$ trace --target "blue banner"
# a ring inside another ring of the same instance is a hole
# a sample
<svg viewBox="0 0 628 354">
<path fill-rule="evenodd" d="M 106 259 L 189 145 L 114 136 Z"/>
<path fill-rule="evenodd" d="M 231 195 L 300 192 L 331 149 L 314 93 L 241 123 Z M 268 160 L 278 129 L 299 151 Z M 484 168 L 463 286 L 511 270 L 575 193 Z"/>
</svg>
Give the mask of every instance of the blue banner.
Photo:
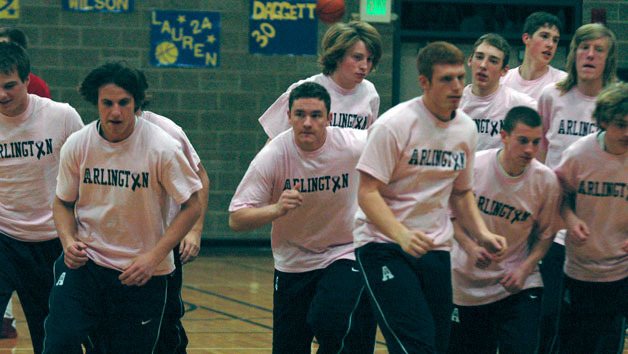
<svg viewBox="0 0 628 354">
<path fill-rule="evenodd" d="M 251 14 L 249 24 L 249 53 L 271 55 L 275 54 L 310 55 L 317 55 L 317 46 L 318 22 L 315 14 L 316 0 L 285 0 L 281 1 L 261 0 L 251 0 Z"/>
<path fill-rule="evenodd" d="M 67 11 L 88 12 L 101 12 L 124 13 L 134 12 L 134 0 L 62 0 L 62 8 Z"/>
<path fill-rule="evenodd" d="M 219 67 L 220 12 L 213 12 L 180 11 L 172 10 L 165 11 L 153 10 L 151 17 L 151 41 L 150 62 L 152 66 L 171 67 Z"/>
</svg>

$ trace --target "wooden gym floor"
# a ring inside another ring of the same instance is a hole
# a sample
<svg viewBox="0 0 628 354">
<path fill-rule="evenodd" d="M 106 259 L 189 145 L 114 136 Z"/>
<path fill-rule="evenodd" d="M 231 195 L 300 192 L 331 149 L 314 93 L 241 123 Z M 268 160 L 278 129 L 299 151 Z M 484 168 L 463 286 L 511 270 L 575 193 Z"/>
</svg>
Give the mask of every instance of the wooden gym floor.
<svg viewBox="0 0 628 354">
<path fill-rule="evenodd" d="M 188 354 L 234 354 L 271 353 L 272 333 L 272 300 L 273 266 L 272 256 L 268 248 L 247 248 L 211 249 L 205 248 L 202 256 L 184 267 L 184 283 L 182 295 L 185 302 L 187 313 L 182 321 L 189 339 Z M 0 354 L 11 353 L 33 353 L 25 320 L 18 299 L 14 295 L 14 313 L 17 319 L 18 338 L 0 340 Z M 375 353 L 387 353 L 382 335 L 378 333 Z M 628 349 L 624 349 L 624 354 L 628 354 Z"/>
<path fill-rule="evenodd" d="M 186 304 L 186 314 L 182 321 L 189 339 L 188 354 L 204 354 L 271 353 L 272 337 L 272 302 L 273 262 L 270 248 L 248 248 L 216 249 L 209 251 L 205 248 L 202 256 L 191 263 L 184 266 L 184 283 L 182 296 Z M 26 322 L 18 299 L 14 294 L 14 314 L 17 320 L 18 339 L 0 339 L 0 354 L 11 353 L 33 353 Z M 386 349 L 383 339 L 380 334 L 376 353 L 385 353 Z"/>
</svg>

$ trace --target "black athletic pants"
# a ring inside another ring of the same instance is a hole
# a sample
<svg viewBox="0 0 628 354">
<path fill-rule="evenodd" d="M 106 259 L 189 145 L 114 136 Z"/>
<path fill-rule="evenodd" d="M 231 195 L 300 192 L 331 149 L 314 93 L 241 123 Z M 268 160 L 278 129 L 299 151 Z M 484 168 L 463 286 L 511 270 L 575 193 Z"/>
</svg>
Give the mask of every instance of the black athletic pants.
<svg viewBox="0 0 628 354">
<path fill-rule="evenodd" d="M 373 308 L 380 328 L 385 338 L 390 353 L 443 353 L 447 351 L 450 329 L 450 317 L 453 309 L 450 261 L 450 253 L 445 251 L 432 251 L 418 258 L 413 257 L 403 251 L 399 245 L 391 243 L 370 243 L 356 250 L 357 260 L 363 272 Z"/>
<path fill-rule="evenodd" d="M 55 281 L 50 296 L 50 313 L 45 322 L 45 330 L 44 353 L 67 354 L 82 353 L 81 344 L 87 341 L 88 335 L 96 333 L 97 349 L 102 353 L 132 353 L 145 354 L 155 351 L 165 305 L 167 286 L 167 276 L 154 276 L 142 287 L 123 285 L 118 278 L 121 272 L 97 265 L 90 260 L 83 266 L 77 269 L 68 269 L 61 255 L 55 263 Z"/>
<path fill-rule="evenodd" d="M 452 315 L 452 328 L 449 351 L 450 354 L 495 354 L 499 348 L 499 354 L 536 354 L 539 336 L 539 325 L 543 288 L 531 288 L 509 296 L 501 300 L 488 304 L 476 306 L 456 306 Z"/>
<path fill-rule="evenodd" d="M 41 353 L 44 339 L 44 320 L 48 314 L 48 300 L 53 280 L 53 263 L 61 253 L 62 247 L 58 239 L 40 242 L 25 242 L 16 240 L 5 234 L 0 233 L 0 312 L 4 313 L 6 306 L 14 290 L 18 294 L 28 325 L 34 352 Z"/>
<path fill-rule="evenodd" d="M 355 262 L 351 260 L 337 260 L 326 268 L 302 273 L 286 273 L 275 270 L 273 321 L 273 354 L 310 354 L 313 337 L 316 337 L 319 347 L 318 354 L 337 353 L 347 353 L 364 354 L 373 352 L 375 341 L 376 323 L 368 303 L 360 273 Z"/>
<path fill-rule="evenodd" d="M 565 275 L 565 287 L 559 325 L 559 352 L 567 354 L 616 354 L 622 352 L 625 332 L 625 324 L 628 313 L 628 278 L 613 282 L 586 282 L 573 279 Z"/>
<path fill-rule="evenodd" d="M 565 246 L 557 243 L 553 242 L 549 250 L 543 259 L 540 265 L 540 272 L 543 280 L 544 290 L 542 305 L 538 354 L 556 354 L 558 351 L 558 326 L 560 306 L 562 301 L 565 254 Z"/>
<path fill-rule="evenodd" d="M 173 251 L 174 255 L 175 271 L 168 276 L 168 292 L 165 311 L 159 338 L 158 342 L 157 353 L 162 354 L 185 354 L 188 341 L 188 339 L 183 326 L 181 320 L 185 313 L 183 300 L 181 294 L 183 279 L 183 272 L 181 260 L 179 252 L 181 247 L 178 244 Z"/>
</svg>

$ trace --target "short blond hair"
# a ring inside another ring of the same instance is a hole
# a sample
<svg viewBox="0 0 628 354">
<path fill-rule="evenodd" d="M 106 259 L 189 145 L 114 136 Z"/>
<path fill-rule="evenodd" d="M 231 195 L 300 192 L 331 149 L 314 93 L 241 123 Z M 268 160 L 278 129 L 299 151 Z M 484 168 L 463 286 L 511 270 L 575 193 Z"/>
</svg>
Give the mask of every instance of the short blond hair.
<svg viewBox="0 0 628 354">
<path fill-rule="evenodd" d="M 596 101 L 596 107 L 593 113 L 593 116 L 599 129 L 604 129 L 602 123 L 610 124 L 614 123 L 623 122 L 624 118 L 628 113 L 628 83 L 623 82 L 619 82 L 610 85 L 599 94 Z"/>
</svg>

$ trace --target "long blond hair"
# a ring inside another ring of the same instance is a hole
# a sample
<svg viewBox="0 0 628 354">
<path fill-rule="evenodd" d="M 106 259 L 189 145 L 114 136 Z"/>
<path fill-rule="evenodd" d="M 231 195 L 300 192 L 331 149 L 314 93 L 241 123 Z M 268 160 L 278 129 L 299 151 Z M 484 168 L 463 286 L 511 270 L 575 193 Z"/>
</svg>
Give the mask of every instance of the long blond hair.
<svg viewBox="0 0 628 354">
<path fill-rule="evenodd" d="M 576 64 L 576 54 L 578 46 L 584 41 L 607 37 L 609 46 L 603 74 L 603 87 L 617 80 L 616 74 L 617 62 L 616 38 L 613 32 L 604 25 L 598 23 L 584 24 L 576 30 L 570 44 L 570 50 L 567 58 L 566 69 L 568 76 L 564 79 L 555 85 L 563 94 L 567 92 L 577 85 L 578 79 Z"/>
</svg>

